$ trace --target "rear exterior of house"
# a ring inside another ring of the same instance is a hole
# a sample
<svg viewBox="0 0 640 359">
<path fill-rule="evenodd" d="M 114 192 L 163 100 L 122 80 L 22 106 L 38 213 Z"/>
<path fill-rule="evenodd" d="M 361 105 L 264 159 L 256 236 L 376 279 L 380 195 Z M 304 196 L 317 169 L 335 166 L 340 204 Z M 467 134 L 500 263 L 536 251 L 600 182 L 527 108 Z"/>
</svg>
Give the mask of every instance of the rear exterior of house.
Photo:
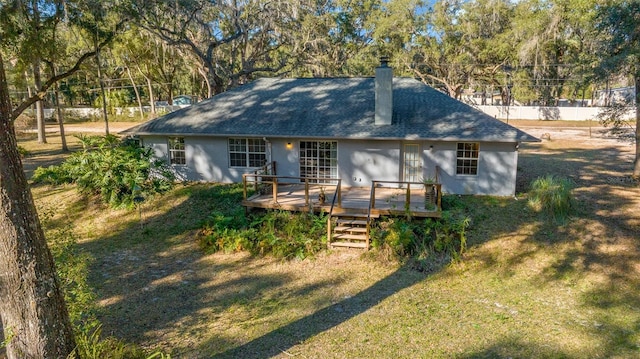
<svg viewBox="0 0 640 359">
<path fill-rule="evenodd" d="M 165 159 L 170 164 L 179 180 L 232 183 L 241 182 L 243 174 L 252 172 L 268 162 L 275 161 L 277 168 L 277 174 L 282 176 L 342 179 L 342 185 L 348 187 L 370 187 L 372 180 L 419 182 L 437 178 L 445 193 L 458 194 L 476 194 L 506 196 L 514 195 L 518 154 L 517 143 L 443 141 L 319 139 L 297 139 L 273 137 L 209 137 L 187 136 L 141 136 L 144 145 L 153 149 L 157 158 Z"/>
<path fill-rule="evenodd" d="M 232 183 L 242 181 L 243 174 L 252 173 L 265 164 L 275 162 L 278 176 L 300 177 L 289 181 L 299 181 L 303 178 L 340 179 L 343 187 L 370 187 L 373 181 L 396 181 L 419 182 L 426 180 L 438 180 L 444 193 L 510 196 L 515 194 L 519 142 L 538 141 L 525 133 L 480 112 L 413 79 L 393 78 L 391 69 L 384 64 L 376 70 L 375 78 L 261 79 L 135 127 L 123 133 L 139 137 L 143 145 L 153 149 L 156 157 L 167 160 L 180 180 Z"/>
</svg>

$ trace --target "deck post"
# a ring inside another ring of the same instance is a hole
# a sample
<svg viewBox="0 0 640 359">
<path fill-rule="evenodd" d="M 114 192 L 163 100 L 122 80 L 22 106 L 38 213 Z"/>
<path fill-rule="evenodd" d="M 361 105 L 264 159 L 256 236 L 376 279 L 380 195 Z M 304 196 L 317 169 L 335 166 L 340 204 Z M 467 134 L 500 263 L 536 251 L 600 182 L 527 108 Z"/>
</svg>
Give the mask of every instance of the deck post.
<svg viewBox="0 0 640 359">
<path fill-rule="evenodd" d="M 342 197 L 341 192 L 341 181 L 339 181 L 338 184 L 337 193 L 337 197 L 338 207 L 340 208 L 342 207 L 341 204 Z"/>
<path fill-rule="evenodd" d="M 331 249 L 331 215 L 329 215 L 327 221 L 327 243 L 328 249 Z"/>
<path fill-rule="evenodd" d="M 371 204 L 371 208 L 374 209 L 375 207 L 375 200 L 376 196 L 375 194 L 376 188 L 375 181 L 373 181 L 372 184 L 372 189 L 371 194 L 372 198 L 370 200 Z"/>
<path fill-rule="evenodd" d="M 309 207 L 309 183 L 307 178 L 305 178 L 305 206 Z"/>
<path fill-rule="evenodd" d="M 247 176 L 243 175 L 243 199 L 246 200 L 247 198 L 247 182 L 246 177 Z"/>
<path fill-rule="evenodd" d="M 278 182 L 277 177 L 273 177 L 272 188 L 273 186 L 273 192 L 272 190 L 273 196 L 273 201 L 274 203 L 278 203 L 277 197 L 278 189 Z"/>
<path fill-rule="evenodd" d="M 410 192 L 410 184 L 411 183 L 407 182 L 406 196 L 405 201 L 405 209 L 407 212 L 410 208 L 411 193 Z"/>
</svg>

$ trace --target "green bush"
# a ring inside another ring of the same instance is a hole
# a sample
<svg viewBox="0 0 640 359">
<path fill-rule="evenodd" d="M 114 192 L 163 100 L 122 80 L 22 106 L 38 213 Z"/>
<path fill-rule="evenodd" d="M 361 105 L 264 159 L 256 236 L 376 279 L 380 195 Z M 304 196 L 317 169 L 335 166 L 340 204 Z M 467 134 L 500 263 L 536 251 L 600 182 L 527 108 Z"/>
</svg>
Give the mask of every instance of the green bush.
<svg viewBox="0 0 640 359">
<path fill-rule="evenodd" d="M 201 233 L 201 243 L 206 249 L 214 252 L 221 251 L 230 252 L 247 251 L 255 255 L 272 255 L 278 258 L 289 259 L 303 259 L 313 255 L 326 247 L 326 216 L 309 213 L 295 213 L 284 211 L 269 211 L 265 213 L 253 215 L 247 221 L 240 212 L 225 213 L 216 210 L 209 218 Z"/>
<path fill-rule="evenodd" d="M 27 157 L 30 154 L 28 150 L 21 146 L 18 146 L 18 152 L 21 158 Z"/>
<path fill-rule="evenodd" d="M 371 231 L 372 241 L 372 246 L 380 252 L 388 254 L 399 260 L 424 260 L 438 256 L 442 256 L 457 260 L 466 249 L 466 230 L 469 226 L 471 220 L 460 211 L 444 211 L 441 218 L 437 219 L 415 220 L 396 218 L 386 218 L 378 222 Z"/>
<path fill-rule="evenodd" d="M 35 183 L 47 183 L 56 185 L 64 183 L 76 183 L 81 193 L 91 195 L 99 195 L 103 201 L 113 207 L 133 207 L 135 196 L 149 196 L 167 191 L 172 188 L 174 177 L 164 162 L 152 159 L 152 150 L 148 148 L 142 148 L 127 142 L 122 142 L 115 136 L 79 136 L 84 150 L 75 153 L 68 157 L 61 165 L 35 169 L 32 179 Z"/>
<path fill-rule="evenodd" d="M 552 217 L 558 222 L 564 222 L 568 218 L 575 208 L 575 202 L 572 191 L 575 186 L 573 181 L 569 179 L 560 177 L 556 177 L 552 175 L 538 178 L 532 183 L 530 188 L 528 204 L 530 208 L 537 212 L 542 212 Z"/>
</svg>

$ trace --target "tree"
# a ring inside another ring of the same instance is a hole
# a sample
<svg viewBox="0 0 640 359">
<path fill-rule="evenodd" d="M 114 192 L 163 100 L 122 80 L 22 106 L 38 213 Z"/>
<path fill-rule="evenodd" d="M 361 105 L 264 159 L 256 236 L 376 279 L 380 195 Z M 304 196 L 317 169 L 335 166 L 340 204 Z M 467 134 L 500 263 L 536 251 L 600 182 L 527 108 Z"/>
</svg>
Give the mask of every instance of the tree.
<svg viewBox="0 0 640 359">
<path fill-rule="evenodd" d="M 605 77 L 614 74 L 627 74 L 633 78 L 635 90 L 635 141 L 636 151 L 632 176 L 640 181 L 640 25 L 640 0 L 612 0 L 605 6 L 599 8 L 596 27 L 601 35 L 602 60 L 600 64 L 600 68 Z"/>
<path fill-rule="evenodd" d="M 11 332 L 14 336 L 7 346 L 7 354 L 9 358 L 65 358 L 76 348 L 72 328 L 57 278 L 53 260 L 43 233 L 19 155 L 13 125 L 13 117 L 4 68 L 2 53 L 0 51 L 0 274 L 0 297 L 3 328 Z"/>
<path fill-rule="evenodd" d="M 246 0 L 217 2 L 208 0 L 188 1 L 163 0 L 149 1 L 132 1 L 131 16 L 136 18 L 137 23 L 169 44 L 189 51 L 197 61 L 196 65 L 207 84 L 207 96 L 210 97 L 231 87 L 245 82 L 257 73 L 276 73 L 285 67 L 291 54 L 280 50 L 290 42 L 291 28 L 297 21 L 296 17 L 298 12 L 295 1 L 250 1 Z"/>
<path fill-rule="evenodd" d="M 13 122 L 25 109 L 44 98 L 46 91 L 59 81 L 77 72 L 83 62 L 95 55 L 95 50 L 78 54 L 76 62 L 68 68 L 43 80 L 36 93 L 12 108 L 9 96 L 3 57 L 7 48 L 12 49 L 18 58 L 29 55 L 19 51 L 32 34 L 33 29 L 25 26 L 21 16 L 20 1 L 4 1 L 0 2 L 0 20 L 3 25 L 0 29 L 0 304 L 0 314 L 4 330 L 13 333 L 7 347 L 8 358 L 65 358 L 74 351 L 75 345 L 72 328 L 59 285 L 52 256 L 48 248 L 18 152 Z M 98 45 L 103 48 L 114 37 L 112 33 Z M 39 5 L 54 7 L 59 4 L 38 1 Z"/>
</svg>

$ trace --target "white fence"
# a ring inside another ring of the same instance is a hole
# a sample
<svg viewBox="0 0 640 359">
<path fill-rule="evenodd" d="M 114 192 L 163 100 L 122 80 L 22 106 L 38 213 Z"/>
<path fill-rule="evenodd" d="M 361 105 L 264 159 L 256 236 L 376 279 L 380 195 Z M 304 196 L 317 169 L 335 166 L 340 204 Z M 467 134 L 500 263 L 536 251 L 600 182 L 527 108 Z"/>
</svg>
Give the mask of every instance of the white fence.
<svg viewBox="0 0 640 359">
<path fill-rule="evenodd" d="M 83 118 L 100 117 L 102 116 L 102 109 L 98 108 L 63 108 L 64 114 L 67 114 Z M 138 115 L 140 110 L 139 107 L 126 107 L 122 108 L 118 107 L 115 110 L 116 115 L 126 115 L 130 117 L 134 117 Z M 163 114 L 171 112 L 181 108 L 187 107 L 189 105 L 162 105 L 160 106 L 156 106 L 156 112 L 159 114 Z M 44 109 L 44 114 L 45 118 L 55 118 L 55 109 Z M 150 113 L 152 107 L 148 106 L 143 106 L 143 113 Z"/>
<path fill-rule="evenodd" d="M 493 117 L 503 120 L 509 119 L 528 120 L 554 120 L 577 121 L 595 120 L 602 107 L 551 107 L 529 106 L 502 106 L 478 105 L 474 107 Z M 66 108 L 64 111 L 75 116 L 88 118 L 101 116 L 101 109 L 93 108 Z M 130 117 L 135 117 L 139 112 L 139 107 L 129 107 L 125 108 L 116 108 L 116 115 L 126 114 Z M 175 106 L 156 106 L 156 111 L 160 114 L 168 113 L 189 105 L 177 105 Z M 54 109 L 45 109 L 45 118 L 54 118 Z M 625 118 L 628 120 L 635 120 L 635 114 L 631 109 Z M 142 110 L 146 113 L 150 112 L 150 106 L 144 106 Z"/>
<path fill-rule="evenodd" d="M 529 120 L 555 120 L 576 121 L 595 120 L 602 107 L 551 107 L 529 106 L 488 106 L 473 106 L 485 113 L 496 118 L 504 120 L 508 119 Z M 632 120 L 636 117 L 634 111 L 631 110 L 627 113 L 626 120 Z"/>
</svg>

